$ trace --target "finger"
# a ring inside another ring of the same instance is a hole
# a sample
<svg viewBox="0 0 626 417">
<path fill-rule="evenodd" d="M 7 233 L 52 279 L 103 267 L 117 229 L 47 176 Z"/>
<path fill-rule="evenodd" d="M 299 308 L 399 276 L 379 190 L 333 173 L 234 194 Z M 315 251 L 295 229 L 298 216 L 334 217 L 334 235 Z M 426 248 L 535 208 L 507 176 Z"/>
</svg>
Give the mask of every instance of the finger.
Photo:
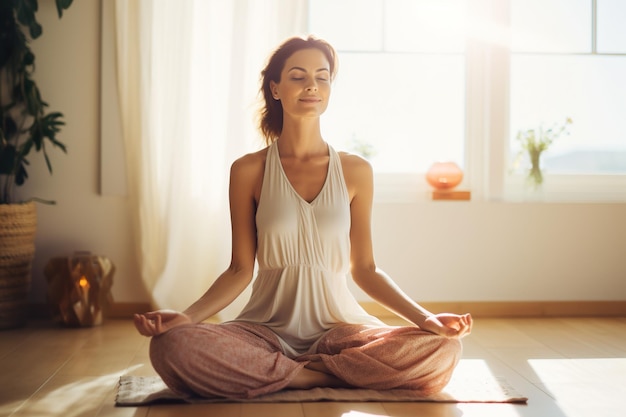
<svg viewBox="0 0 626 417">
<path fill-rule="evenodd" d="M 157 315 L 155 319 L 155 326 L 156 334 L 161 334 L 162 332 L 162 319 L 161 315 Z"/>
<path fill-rule="evenodd" d="M 461 321 L 461 326 L 459 330 L 459 337 L 463 337 L 467 334 L 469 327 L 467 323 L 468 322 L 463 321 L 462 323 Z"/>
<path fill-rule="evenodd" d="M 150 328 L 150 336 L 156 336 L 158 333 L 159 335 L 159 330 L 157 329 L 156 320 L 158 319 L 149 319 L 151 320 L 147 320 L 148 327 Z"/>
<path fill-rule="evenodd" d="M 461 327 L 460 329 L 464 335 L 466 333 L 469 326 L 469 324 L 466 316 L 461 316 L 460 323 Z"/>
<path fill-rule="evenodd" d="M 139 333 L 143 335 L 142 326 L 141 320 L 139 315 L 137 314 L 136 313 L 133 317 L 133 321 L 136 328 Z"/>
<path fill-rule="evenodd" d="M 135 319 L 135 326 L 141 335 L 146 336 L 151 336 L 150 330 L 145 317 L 138 315 Z"/>
<path fill-rule="evenodd" d="M 139 329 L 141 334 L 145 336 L 150 336 L 149 327 L 147 323 L 147 320 L 145 316 L 142 315 L 138 317 L 138 322 L 139 320 L 138 327 Z"/>
<path fill-rule="evenodd" d="M 147 330 L 145 322 L 145 318 L 141 315 L 137 315 L 135 318 L 135 325 L 140 334 L 141 334 L 145 336 L 149 336 L 148 330 Z"/>
<path fill-rule="evenodd" d="M 449 327 L 444 325 L 444 326 L 439 329 L 441 329 L 439 333 L 440 335 L 445 336 L 451 338 L 458 337 L 459 332 L 459 328 Z"/>
<path fill-rule="evenodd" d="M 468 313 L 466 316 L 467 316 L 468 327 L 468 333 L 471 332 L 473 325 L 473 319 L 471 315 L 471 314 Z"/>
<path fill-rule="evenodd" d="M 145 330 L 146 330 L 147 336 L 154 336 L 156 333 L 155 327 L 154 325 L 154 321 L 145 317 L 143 317 L 143 322 Z"/>
<path fill-rule="evenodd" d="M 151 311 L 153 312 L 148 312 L 144 314 L 145 317 L 151 320 L 155 319 L 156 317 L 160 315 L 161 314 L 155 311 Z"/>
<path fill-rule="evenodd" d="M 463 336 L 466 336 L 470 334 L 472 328 L 473 322 L 472 318 L 470 314 L 466 314 L 465 316 L 464 314 L 464 320 L 465 324 L 463 330 Z"/>
</svg>

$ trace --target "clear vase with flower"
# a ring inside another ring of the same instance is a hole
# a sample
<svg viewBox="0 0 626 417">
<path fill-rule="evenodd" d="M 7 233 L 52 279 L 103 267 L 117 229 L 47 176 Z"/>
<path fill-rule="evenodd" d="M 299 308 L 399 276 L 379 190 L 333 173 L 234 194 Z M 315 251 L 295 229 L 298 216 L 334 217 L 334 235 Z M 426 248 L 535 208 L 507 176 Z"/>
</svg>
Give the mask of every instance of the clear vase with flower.
<svg viewBox="0 0 626 417">
<path fill-rule="evenodd" d="M 530 163 L 526 180 L 531 189 L 536 190 L 542 187 L 544 179 L 541 162 L 542 154 L 549 149 L 550 145 L 561 136 L 569 134 L 569 127 L 572 123 L 572 119 L 568 117 L 562 124 L 554 124 L 548 128 L 542 125 L 536 128 L 523 130 L 519 130 L 515 139 L 520 143 L 521 148 L 516 158 L 516 165 L 519 165 L 519 161 L 526 155 Z"/>
</svg>

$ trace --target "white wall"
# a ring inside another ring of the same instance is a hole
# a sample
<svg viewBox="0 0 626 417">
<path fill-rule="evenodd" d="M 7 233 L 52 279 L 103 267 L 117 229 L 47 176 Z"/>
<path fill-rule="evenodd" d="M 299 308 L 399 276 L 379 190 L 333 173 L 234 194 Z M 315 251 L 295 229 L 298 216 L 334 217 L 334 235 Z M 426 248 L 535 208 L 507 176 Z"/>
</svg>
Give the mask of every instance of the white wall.
<svg viewBox="0 0 626 417">
<path fill-rule="evenodd" d="M 377 204 L 374 209 L 374 237 L 378 264 L 384 269 L 414 298 L 425 301 L 508 301 L 575 300 L 626 300 L 626 204 L 571 204 L 475 202 L 428 202 L 405 204 Z M 96 0 L 76 0 L 61 20 L 57 19 L 54 0 L 41 0 L 38 17 L 44 28 L 44 35 L 33 44 L 37 62 L 36 78 L 51 109 L 64 112 L 67 124 L 60 137 L 68 146 L 68 155 L 52 150 L 53 176 L 47 176 L 42 158 L 31 158 L 30 181 L 19 193 L 24 197 L 35 196 L 57 200 L 57 206 L 38 205 L 39 218 L 32 301 L 44 302 L 46 289 L 43 267 L 51 257 L 86 249 L 109 257 L 117 266 L 113 294 L 117 302 L 136 302 L 149 300 L 140 282 L 132 247 L 127 200 L 123 197 L 100 195 L 98 190 L 100 166 L 99 71 L 100 2 Z"/>
<path fill-rule="evenodd" d="M 68 147 L 68 155 L 51 148 L 50 153 L 54 172 L 52 176 L 47 174 L 43 158 L 39 155 L 31 157 L 30 180 L 20 191 L 22 198 L 37 197 L 56 200 L 57 204 L 53 206 L 38 204 L 38 227 L 34 268 L 32 298 L 33 302 L 44 302 L 47 289 L 43 269 L 48 260 L 55 256 L 71 254 L 75 250 L 87 250 L 110 257 L 118 269 L 114 278 L 113 294 L 116 301 L 142 301 L 148 298 L 138 278 L 138 269 L 131 246 L 131 239 L 127 200 L 122 197 L 100 196 L 99 191 L 99 143 L 100 0 L 76 0 L 59 21 L 54 0 L 42 0 L 37 17 L 43 27 L 43 35 L 32 44 L 36 59 L 36 78 L 44 98 L 50 105 L 50 109 L 64 113 L 66 124 L 60 138 Z"/>
<path fill-rule="evenodd" d="M 428 202 L 421 204 L 375 206 L 374 233 L 378 264 L 409 290 L 412 296 L 425 301 L 499 301 L 626 300 L 626 204 L 568 204 L 465 202 Z"/>
</svg>

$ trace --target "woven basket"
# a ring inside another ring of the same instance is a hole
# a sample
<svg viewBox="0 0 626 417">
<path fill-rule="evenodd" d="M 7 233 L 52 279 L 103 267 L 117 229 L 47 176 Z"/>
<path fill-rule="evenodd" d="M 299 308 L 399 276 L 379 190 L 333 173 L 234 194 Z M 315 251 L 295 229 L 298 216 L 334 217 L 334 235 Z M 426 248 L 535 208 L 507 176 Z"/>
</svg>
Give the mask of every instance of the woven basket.
<svg viewBox="0 0 626 417">
<path fill-rule="evenodd" d="M 0 204 L 0 329 L 8 329 L 22 326 L 26 323 L 28 299 L 31 283 L 31 271 L 35 248 L 34 244 L 37 219 L 35 202 L 30 202 L 23 204 Z"/>
</svg>

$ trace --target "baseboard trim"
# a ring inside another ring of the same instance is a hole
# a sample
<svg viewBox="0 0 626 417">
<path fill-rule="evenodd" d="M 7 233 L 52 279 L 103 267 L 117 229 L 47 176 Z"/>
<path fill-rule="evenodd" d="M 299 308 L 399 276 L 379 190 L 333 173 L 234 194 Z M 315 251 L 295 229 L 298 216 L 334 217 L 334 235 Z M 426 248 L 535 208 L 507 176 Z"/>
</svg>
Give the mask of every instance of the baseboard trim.
<svg viewBox="0 0 626 417">
<path fill-rule="evenodd" d="M 489 318 L 516 317 L 626 317 L 626 300 L 622 301 L 534 301 L 514 302 L 510 301 L 496 302 L 477 302 L 473 301 L 453 302 L 425 302 L 419 303 L 425 308 L 433 312 L 440 312 L 471 313 L 473 317 Z M 109 307 L 106 317 L 112 319 L 129 319 L 136 313 L 141 313 L 152 310 L 150 303 L 146 302 L 116 302 Z M 393 313 L 375 302 L 361 302 L 362 307 L 369 313 L 382 319 L 396 317 Z M 30 315 L 35 318 L 44 318 L 52 316 L 50 308 L 45 302 L 37 304 L 31 304 Z"/>
<path fill-rule="evenodd" d="M 626 317 L 626 299 L 617 301 L 529 301 L 515 302 L 511 301 L 495 302 L 478 302 L 472 301 L 464 302 L 426 302 L 420 303 L 423 307 L 433 312 L 440 312 L 471 313 L 473 317 L 481 317 L 485 318 L 492 317 L 568 317 Z M 361 304 L 367 312 L 381 318 L 395 317 L 394 313 L 374 302 L 362 302 Z"/>
<path fill-rule="evenodd" d="M 126 302 L 124 303 L 114 303 L 110 309 L 107 313 L 107 317 L 115 319 L 130 318 L 135 314 L 139 313 L 143 313 L 154 310 L 149 302 Z"/>
<path fill-rule="evenodd" d="M 106 318 L 115 319 L 119 319 L 132 318 L 133 314 L 138 313 L 142 313 L 153 310 L 152 309 L 149 302 L 115 302 L 107 308 L 105 316 Z M 30 318 L 50 318 L 52 315 L 52 308 L 47 303 L 34 303 L 30 305 Z"/>
</svg>

